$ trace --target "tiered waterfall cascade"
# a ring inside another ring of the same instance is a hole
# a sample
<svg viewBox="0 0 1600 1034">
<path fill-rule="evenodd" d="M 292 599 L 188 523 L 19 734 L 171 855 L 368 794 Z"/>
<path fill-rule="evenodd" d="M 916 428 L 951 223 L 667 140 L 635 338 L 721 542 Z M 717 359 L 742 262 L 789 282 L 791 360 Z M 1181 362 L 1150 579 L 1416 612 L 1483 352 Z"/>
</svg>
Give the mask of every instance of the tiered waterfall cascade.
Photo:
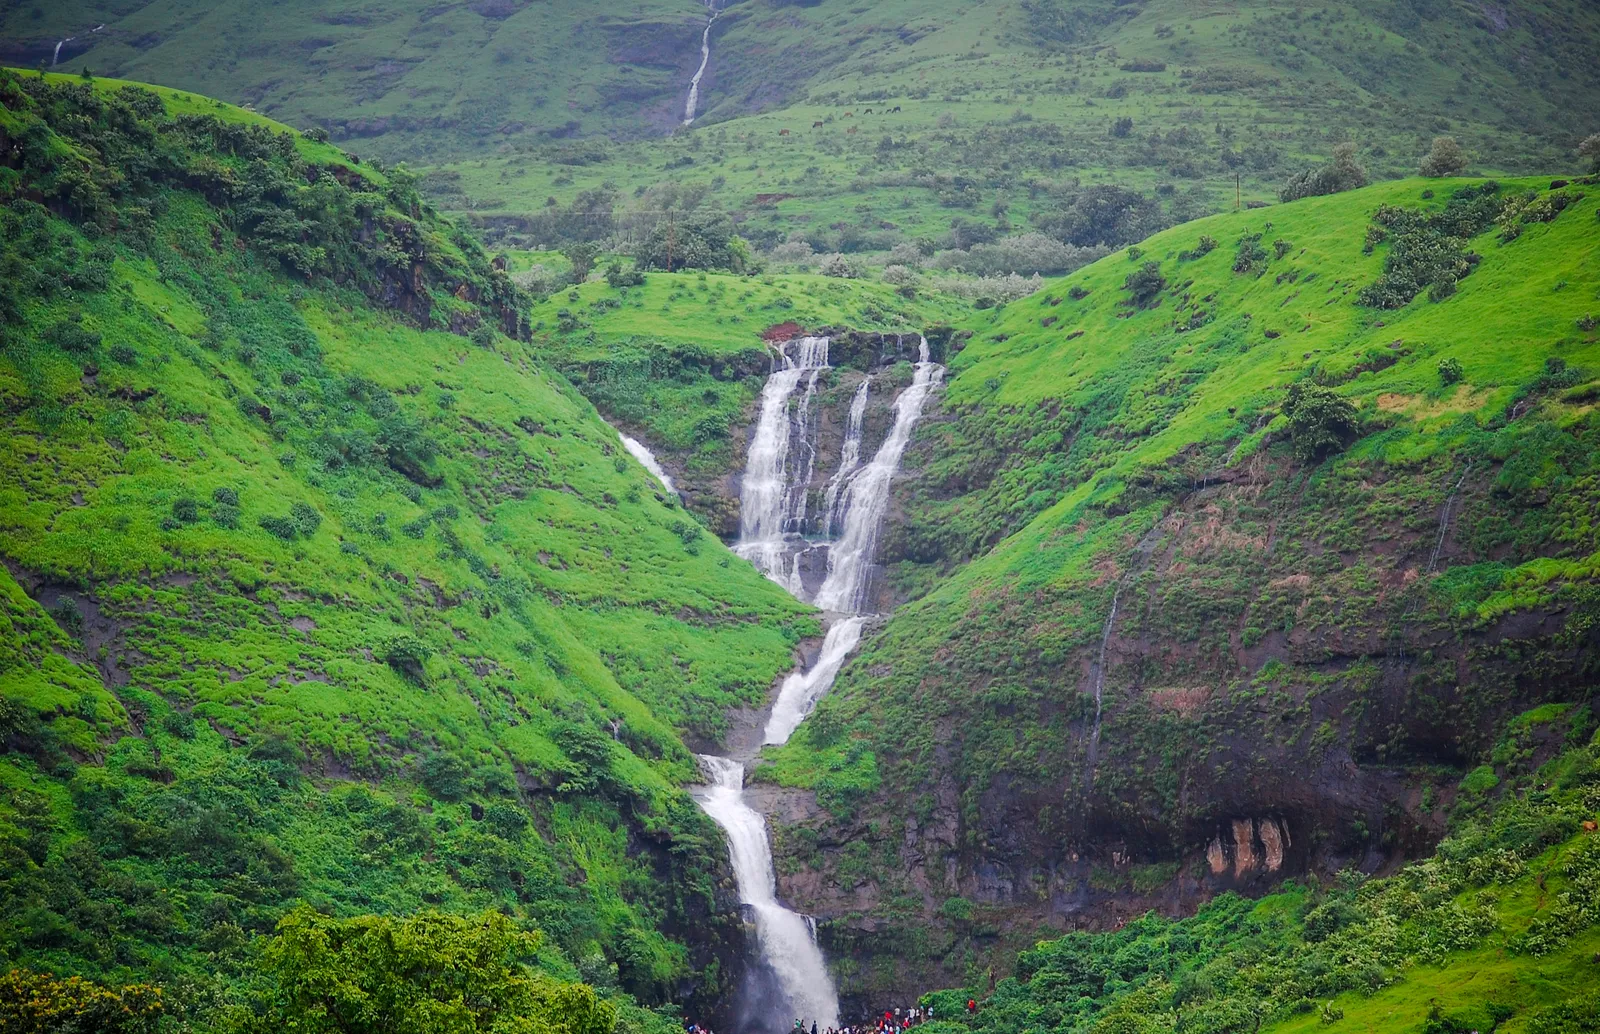
<svg viewBox="0 0 1600 1034">
<path fill-rule="evenodd" d="M 824 537 L 837 530 L 837 540 L 805 541 L 807 495 L 816 455 L 813 403 L 819 378 L 828 366 L 829 339 L 811 337 L 789 342 L 779 348 L 779 363 L 763 390 L 759 416 L 751 437 L 741 493 L 741 534 L 735 550 L 798 597 L 806 599 L 797 558 L 810 549 L 827 549 L 827 574 L 813 602 L 829 612 L 830 622 L 821 651 L 811 666 L 791 673 L 782 684 L 762 735 L 763 744 L 784 744 L 827 691 L 860 640 L 867 617 L 876 544 L 888 505 L 891 484 L 927 400 L 940 383 L 944 368 L 932 362 L 923 338 L 912 384 L 895 399 L 893 426 L 871 461 L 861 465 L 861 449 L 870 382 L 862 382 L 851 401 L 838 469 L 827 484 L 822 525 Z M 741 900 L 754 914 L 760 948 L 795 1016 L 821 1028 L 838 1027 L 838 997 L 810 922 L 780 905 L 764 819 L 744 800 L 744 763 L 733 758 L 702 755 L 708 785 L 696 795 L 702 807 L 726 832 Z"/>
</svg>

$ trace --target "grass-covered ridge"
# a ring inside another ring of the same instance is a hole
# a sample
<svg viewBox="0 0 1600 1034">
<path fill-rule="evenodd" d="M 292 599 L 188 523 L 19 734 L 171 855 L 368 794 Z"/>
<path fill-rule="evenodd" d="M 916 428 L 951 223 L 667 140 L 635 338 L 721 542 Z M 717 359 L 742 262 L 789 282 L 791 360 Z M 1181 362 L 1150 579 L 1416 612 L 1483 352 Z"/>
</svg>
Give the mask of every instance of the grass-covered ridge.
<svg viewBox="0 0 1600 1034">
<path fill-rule="evenodd" d="M 1494 748 L 1490 730 L 1529 705 L 1588 700 L 1596 674 L 1595 398 L 1600 365 L 1600 190 L 1590 180 L 1555 186 L 1548 180 L 1409 181 L 1205 220 L 1160 233 L 970 324 L 973 336 L 953 359 L 943 415 L 920 434 L 906 515 L 886 537 L 886 557 L 905 591 L 919 594 L 864 649 L 788 747 L 772 753 L 772 780 L 813 790 L 827 815 L 781 834 L 786 866 L 818 868 L 843 889 L 800 904 L 836 917 L 829 936 L 882 964 L 851 975 L 864 988 L 901 985 L 1030 943 L 1039 930 L 1151 908 L 1182 909 L 1222 889 L 1262 889 L 1287 873 L 1380 867 L 1424 850 L 1440 836 L 1453 789 Z M 1291 832 L 1281 865 L 1235 864 L 1223 847 L 1269 818 Z M 979 903 L 972 924 L 943 910 L 950 897 Z M 904 922 L 889 951 L 888 917 Z"/>
<path fill-rule="evenodd" d="M 0 129 L 12 159 L 0 172 L 4 326 L 0 341 L 0 595 L 5 632 L 0 637 L 0 958 L 53 971 L 160 980 L 184 1017 L 203 1023 L 251 970 L 251 942 L 298 901 L 338 913 L 500 909 L 547 932 L 544 967 L 650 1003 L 718 991 L 737 928 L 720 900 L 718 834 L 678 786 L 696 775 L 680 733 L 716 733 L 729 706 L 758 700 L 814 623 L 797 604 L 705 535 L 622 450 L 593 407 L 508 332 L 526 331 L 525 303 L 477 245 L 418 201 L 402 173 L 381 174 L 247 113 L 116 83 L 0 76 Z"/>
</svg>

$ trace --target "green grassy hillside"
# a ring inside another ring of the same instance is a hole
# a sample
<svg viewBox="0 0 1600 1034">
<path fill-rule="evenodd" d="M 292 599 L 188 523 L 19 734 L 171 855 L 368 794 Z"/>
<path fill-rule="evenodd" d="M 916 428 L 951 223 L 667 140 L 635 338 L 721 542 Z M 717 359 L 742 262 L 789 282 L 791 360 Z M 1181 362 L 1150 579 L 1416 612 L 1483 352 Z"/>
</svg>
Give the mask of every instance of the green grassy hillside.
<svg viewBox="0 0 1600 1034">
<path fill-rule="evenodd" d="M 922 429 L 906 511 L 884 546 L 903 591 L 917 595 L 861 652 L 766 776 L 814 792 L 821 810 L 779 836 L 799 906 L 832 917 L 829 938 L 864 964 L 848 977 L 869 991 L 960 973 L 1055 926 L 1109 925 L 1149 907 L 1183 911 L 1220 890 L 1260 890 L 1292 872 L 1378 871 L 1433 844 L 1462 775 L 1487 760 L 1500 722 L 1538 702 L 1583 703 L 1596 685 L 1595 405 L 1600 364 L 1600 188 L 1545 180 L 1405 182 L 1195 222 L 1152 237 L 983 318 L 952 363 L 943 416 Z"/>
<path fill-rule="evenodd" d="M 816 622 L 661 495 L 589 404 L 513 335 L 527 333 L 526 302 L 475 243 L 422 205 L 402 172 L 386 176 L 240 110 L 114 83 L 0 75 L 0 395 L 6 415 L 0 430 L 0 743 L 0 959 L 54 971 L 161 982 L 177 1015 L 196 1022 L 234 1001 L 254 967 L 252 942 L 298 901 L 338 914 L 496 908 L 545 930 L 544 967 L 652 1005 L 686 997 L 703 1010 L 735 975 L 740 934 L 715 830 L 679 787 L 696 773 L 680 735 L 716 735 L 729 707 L 758 700 Z"/>
</svg>

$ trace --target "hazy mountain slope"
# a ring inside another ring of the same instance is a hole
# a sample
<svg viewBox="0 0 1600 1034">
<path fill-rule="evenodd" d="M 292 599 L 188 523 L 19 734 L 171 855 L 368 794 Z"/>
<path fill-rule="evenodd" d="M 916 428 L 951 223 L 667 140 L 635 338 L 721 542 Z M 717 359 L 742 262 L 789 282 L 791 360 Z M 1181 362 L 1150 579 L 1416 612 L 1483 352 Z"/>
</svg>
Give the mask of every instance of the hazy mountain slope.
<svg viewBox="0 0 1600 1034">
<path fill-rule="evenodd" d="M 870 962 L 853 976 L 864 987 L 900 986 L 959 968 L 996 945 L 942 909 L 948 897 L 980 904 L 986 929 L 1025 944 L 1043 924 L 1108 925 L 1150 906 L 1179 911 L 1213 893 L 1351 865 L 1371 871 L 1430 848 L 1461 773 L 1483 761 L 1504 718 L 1540 701 L 1585 701 L 1596 683 L 1595 394 L 1600 237 L 1594 182 L 1552 190 L 1550 179 L 1499 184 L 1411 181 L 1202 221 L 1159 234 L 999 311 L 953 359 L 944 417 L 920 437 L 921 470 L 884 558 L 922 598 L 902 609 L 856 659 L 768 776 L 816 794 L 777 796 L 790 900 L 827 917 L 834 949 Z M 1287 386 L 1315 389 L 1295 424 L 1284 415 Z M 1407 217 L 1386 205 L 1439 218 L 1404 234 Z M 1423 292 L 1407 304 L 1401 273 Z"/>
<path fill-rule="evenodd" d="M 497 324 L 525 331 L 521 300 L 476 244 L 422 207 L 409 185 L 244 113 L 183 94 L 0 75 L 0 306 L 0 439 L 0 742 L 0 955 L 57 971 L 149 974 L 167 984 L 180 1012 L 222 1003 L 251 971 L 247 943 L 299 899 L 339 912 L 499 907 L 548 931 L 547 965 L 652 1002 L 689 996 L 703 1011 L 743 958 L 716 830 L 678 787 L 696 773 L 679 733 L 715 734 L 728 708 L 760 699 L 814 621 L 665 498 L 583 399 Z"/>
<path fill-rule="evenodd" d="M 291 1 L 269 5 L 151 0 L 132 3 L 13 6 L 0 22 L 4 61 L 26 66 L 51 56 L 56 40 L 73 37 L 63 48 L 63 70 L 87 64 L 98 72 L 190 89 L 246 104 L 302 128 L 316 124 L 389 157 L 445 156 L 488 150 L 509 137 L 538 140 L 541 134 L 601 133 L 635 136 L 664 132 L 682 118 L 682 94 L 696 65 L 706 8 L 696 0 L 656 0 L 598 5 L 492 0 L 442 4 Z"/>
<path fill-rule="evenodd" d="M 1235 206 L 1235 176 L 1246 200 L 1271 199 L 1289 176 L 1342 141 L 1352 142 L 1374 179 L 1411 175 L 1435 134 L 1452 133 L 1466 146 L 1473 168 L 1528 173 L 1568 167 L 1577 141 L 1600 127 L 1591 123 L 1600 82 L 1585 55 L 1600 37 L 1600 11 L 1578 4 L 1495 5 L 1492 19 L 1477 4 L 1337 3 L 1316 6 L 1250 2 L 1197 8 L 1172 0 L 1139 4 L 1018 4 L 733 5 L 719 20 L 702 122 L 666 141 L 598 147 L 515 145 L 505 154 L 439 168 L 428 184 L 446 208 L 528 227 L 535 241 L 549 241 L 535 218 L 551 198 L 593 206 L 594 191 L 608 186 L 645 219 L 696 187 L 709 203 L 739 212 L 746 235 L 765 244 L 799 236 L 821 251 L 883 251 L 898 240 L 937 239 L 957 218 L 991 233 L 1038 227 L 1085 244 L 1104 239 L 1100 228 L 1067 226 L 1059 213 L 1092 184 L 1156 193 L 1170 223 Z M 1099 10 L 1074 33 L 1050 12 Z"/>
<path fill-rule="evenodd" d="M 1220 208 L 1237 172 L 1258 196 L 1342 139 L 1355 141 L 1376 176 L 1409 175 L 1435 133 L 1456 134 L 1483 168 L 1511 173 L 1559 168 L 1591 125 L 1600 85 L 1591 56 L 1600 38 L 1600 11 L 1580 0 L 1334 0 L 1314 6 L 1266 0 L 1196 5 L 1186 0 L 1030 0 L 1020 3 L 739 0 L 725 5 L 715 27 L 698 128 L 669 145 L 577 143 L 551 135 L 635 140 L 675 131 L 698 59 L 705 5 L 689 0 L 579 5 L 500 0 L 429 5 L 286 2 L 268 9 L 159 0 L 112 5 L 17 5 L 0 19 L 0 58 L 27 66 L 47 57 L 63 37 L 71 63 L 217 94 L 304 127 L 320 123 L 355 149 L 431 165 L 444 177 L 431 185 L 447 209 L 525 218 L 608 182 L 625 191 L 704 178 L 720 208 L 749 209 L 764 233 L 893 222 L 909 236 L 945 230 L 951 217 L 989 213 L 998 201 L 1019 224 L 1054 193 L 1108 177 L 1120 185 L 1201 193 L 1177 213 L 1189 216 Z M 797 195 L 755 207 L 754 194 Z"/>
</svg>

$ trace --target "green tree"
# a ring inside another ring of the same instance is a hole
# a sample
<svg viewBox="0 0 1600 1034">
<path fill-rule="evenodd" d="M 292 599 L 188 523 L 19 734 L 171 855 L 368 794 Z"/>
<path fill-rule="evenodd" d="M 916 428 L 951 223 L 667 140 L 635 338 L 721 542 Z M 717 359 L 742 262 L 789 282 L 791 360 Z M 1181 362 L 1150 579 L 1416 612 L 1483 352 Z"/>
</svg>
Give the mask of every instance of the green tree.
<svg viewBox="0 0 1600 1034">
<path fill-rule="evenodd" d="M 164 1010 L 161 988 L 142 984 L 112 988 L 76 977 L 62 978 L 24 970 L 12 970 L 0 977 L 0 1029 L 10 1034 L 153 1034 Z"/>
<path fill-rule="evenodd" d="M 282 919 L 262 956 L 268 992 L 257 1014 L 240 1025 L 243 1034 L 611 1034 L 617 1011 L 585 985 L 560 983 L 533 971 L 522 961 L 533 957 L 543 940 L 539 933 L 521 930 L 505 915 L 491 911 L 468 917 L 430 911 L 402 919 L 370 915 L 346 919 L 330 918 L 303 905 Z"/>
<path fill-rule="evenodd" d="M 572 265 L 571 279 L 574 284 L 580 284 L 586 281 L 592 270 L 598 253 L 598 246 L 592 243 L 585 242 L 572 245 L 563 250 L 563 254 Z"/>
<path fill-rule="evenodd" d="M 677 270 L 687 268 L 721 270 L 737 273 L 745 272 L 752 265 L 748 245 L 735 234 L 733 221 L 724 213 L 692 213 L 661 220 L 640 246 L 636 258 L 637 268 L 644 269 Z"/>
<path fill-rule="evenodd" d="M 1581 142 L 1577 149 L 1578 155 L 1588 161 L 1590 165 L 1590 171 L 1594 173 L 1600 173 L 1600 132 L 1591 135 Z"/>
<path fill-rule="evenodd" d="M 1421 175 L 1435 178 L 1453 176 L 1458 174 L 1465 169 L 1468 163 L 1466 153 L 1455 139 L 1449 136 L 1434 137 L 1429 154 L 1423 159 L 1420 169 Z"/>
</svg>

